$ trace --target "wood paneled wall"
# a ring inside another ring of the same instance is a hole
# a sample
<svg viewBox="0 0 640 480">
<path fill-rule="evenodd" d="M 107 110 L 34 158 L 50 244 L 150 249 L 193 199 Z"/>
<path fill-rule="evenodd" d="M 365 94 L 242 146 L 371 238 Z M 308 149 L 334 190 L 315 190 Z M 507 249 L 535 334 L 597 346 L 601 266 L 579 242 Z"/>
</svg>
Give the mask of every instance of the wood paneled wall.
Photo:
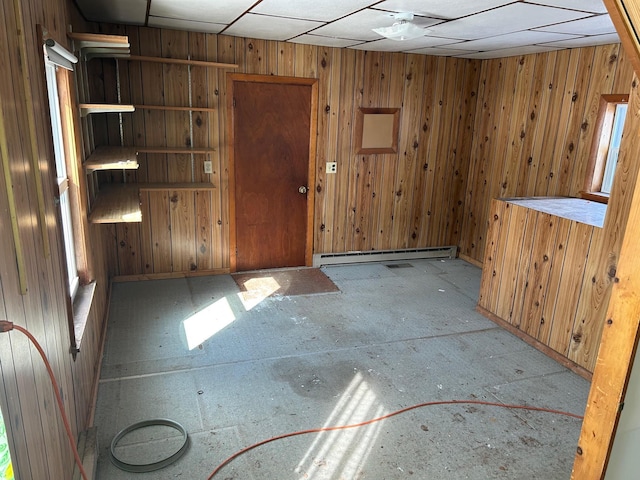
<svg viewBox="0 0 640 480">
<path fill-rule="evenodd" d="M 37 36 L 36 25 L 40 24 L 61 44 L 66 45 L 66 27 L 70 22 L 83 26 L 71 3 L 64 0 L 6 0 L 0 3 L 0 45 L 0 101 L 7 139 L 6 145 L 10 176 L 8 183 L 0 172 L 0 319 L 6 319 L 26 328 L 39 340 L 50 360 L 75 434 L 87 427 L 92 403 L 95 375 L 100 359 L 99 351 L 108 291 L 106 252 L 111 246 L 103 244 L 103 236 L 97 227 L 91 229 L 89 249 L 97 284 L 95 296 L 79 353 L 75 361 L 72 357 L 67 312 L 67 281 L 61 230 L 55 200 L 57 192 L 41 38 Z M 9 435 L 16 477 L 22 480 L 71 479 L 74 463 L 46 370 L 38 353 L 20 332 L 0 333 L 0 401 Z M 27 294 L 21 294 L 16 252 L 8 206 L 8 191 L 14 192 L 20 240 L 26 266 Z M 42 234 L 35 177 L 32 161 L 32 132 L 43 188 L 47 238 Z M 26 114 L 31 110 L 35 119 L 33 129 Z M 20 52 L 20 38 L 25 39 L 26 51 Z M 33 104 L 28 104 L 28 91 L 33 99 Z"/>
<path fill-rule="evenodd" d="M 134 53 L 237 63 L 240 73 L 319 78 L 319 98 L 315 196 L 314 247 L 315 253 L 457 245 L 460 239 L 480 65 L 480 61 L 329 48 L 198 33 L 133 27 L 102 26 L 104 33 L 128 34 Z M 195 156 L 195 180 L 214 183 L 215 192 L 158 192 L 143 194 L 143 224 L 122 224 L 106 227 L 106 235 L 117 247 L 116 271 L 120 275 L 139 275 L 216 270 L 229 268 L 228 165 L 225 71 L 192 67 L 190 75 L 186 67 L 119 61 L 122 102 L 175 105 L 188 105 L 189 77 L 193 105 L 217 108 L 216 112 L 193 112 L 193 146 L 213 148 L 214 175 L 203 175 L 202 156 Z M 188 113 L 139 110 L 132 114 L 124 114 L 124 141 L 126 145 L 183 146 L 190 141 Z M 355 111 L 360 107 L 401 107 L 399 151 L 395 155 L 355 155 L 354 151 Z M 179 182 L 192 181 L 189 156 L 140 155 L 140 170 L 127 174 L 127 181 Z M 92 101 L 117 101 L 114 60 L 89 61 Z M 92 115 L 96 145 L 120 145 L 117 115 Z M 337 174 L 325 174 L 327 161 L 337 161 Z M 117 175 L 106 180 L 121 181 Z"/>
<path fill-rule="evenodd" d="M 501 59 L 487 60 L 482 63 L 466 194 L 460 253 L 482 263 L 489 220 L 490 201 L 494 198 L 525 196 L 576 196 L 583 186 L 590 147 L 601 94 L 629 93 L 633 72 L 631 64 L 619 44 L 566 50 Z"/>
</svg>

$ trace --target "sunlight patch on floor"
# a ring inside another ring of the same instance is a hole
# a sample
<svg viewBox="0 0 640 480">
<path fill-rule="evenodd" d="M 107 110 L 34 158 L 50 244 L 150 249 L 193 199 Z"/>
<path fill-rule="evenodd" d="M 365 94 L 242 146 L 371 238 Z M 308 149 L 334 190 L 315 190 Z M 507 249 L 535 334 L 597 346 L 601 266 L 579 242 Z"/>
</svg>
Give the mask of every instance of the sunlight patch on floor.
<svg viewBox="0 0 640 480">
<path fill-rule="evenodd" d="M 341 478 L 357 478 L 360 471 L 364 469 L 373 445 L 379 434 L 382 422 L 379 422 L 365 426 L 356 428 L 336 430 L 318 434 L 316 438 L 294 471 L 304 479 L 319 480 Z M 376 395 L 358 371 L 323 427 L 355 424 L 381 416 L 387 413 L 383 406 L 377 399 Z"/>
<path fill-rule="evenodd" d="M 247 280 L 245 283 L 246 291 L 241 291 L 238 295 L 246 311 L 249 311 L 281 288 L 281 285 L 272 277 L 258 277 Z"/>
<path fill-rule="evenodd" d="M 226 298 L 223 298 L 195 313 L 191 316 L 183 321 L 183 327 L 185 332 L 189 350 L 196 348 L 204 342 L 232 323 L 236 318 L 230 304 Z"/>
</svg>

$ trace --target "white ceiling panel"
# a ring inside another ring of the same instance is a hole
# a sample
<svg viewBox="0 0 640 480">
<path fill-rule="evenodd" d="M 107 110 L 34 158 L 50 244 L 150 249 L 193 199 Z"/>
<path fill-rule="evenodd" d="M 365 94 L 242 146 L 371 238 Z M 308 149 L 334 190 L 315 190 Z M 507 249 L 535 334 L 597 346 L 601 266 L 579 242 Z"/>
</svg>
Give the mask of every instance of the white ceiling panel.
<svg viewBox="0 0 640 480">
<path fill-rule="evenodd" d="M 322 46 L 331 47 L 341 48 L 353 46 L 362 42 L 355 40 L 344 39 L 332 37 L 326 37 L 318 35 L 308 34 L 293 38 L 294 39 L 289 40 L 294 43 L 298 43 Z"/>
<path fill-rule="evenodd" d="M 402 51 L 434 46 L 438 46 L 455 42 L 456 40 L 434 37 L 425 36 L 414 39 L 402 41 L 398 41 L 384 38 L 376 41 L 369 42 L 354 46 L 352 48 L 365 50 L 378 51 L 387 51 L 392 52 L 396 51 L 400 48 Z"/>
<path fill-rule="evenodd" d="M 576 38 L 578 36 L 545 32 L 541 32 L 525 30 L 508 34 L 460 43 L 455 46 L 458 48 L 468 50 L 482 51 L 509 48 L 556 41 Z"/>
<path fill-rule="evenodd" d="M 545 52 L 556 50 L 558 49 L 554 47 L 542 46 L 531 45 L 533 46 L 519 47 L 482 52 L 469 54 L 457 55 L 457 56 L 462 58 L 481 59 L 501 58 Z"/>
<path fill-rule="evenodd" d="M 439 18 L 448 19 L 454 19 L 466 16 L 508 4 L 513 2 L 514 0 L 440 0 L 387 0 L 375 5 L 376 10 L 377 8 L 397 12 L 406 12 Z"/>
<path fill-rule="evenodd" d="M 570 22 L 539 28 L 535 30 L 542 31 L 582 35 L 599 35 L 612 33 L 616 32 L 615 28 L 608 15 L 599 15 L 596 16 Z"/>
<path fill-rule="evenodd" d="M 319 28 L 312 33 L 330 37 L 335 37 L 366 41 L 381 39 L 380 35 L 372 31 L 373 28 L 391 26 L 394 22 L 392 15 L 387 12 L 370 9 L 366 9 Z M 431 25 L 440 21 L 435 19 L 424 19 L 422 18 L 420 22 L 421 26 Z"/>
<path fill-rule="evenodd" d="M 371 0 L 296 0 L 295 2 L 290 0 L 264 0 L 251 10 L 252 13 L 259 13 L 269 15 L 321 21 L 328 22 L 347 15 L 363 8 L 367 7 L 372 3 Z"/>
<path fill-rule="evenodd" d="M 243 16 L 236 22 L 223 32 L 229 35 L 272 40 L 286 40 L 302 34 L 324 24 L 320 22 L 279 17 L 274 17 L 249 13 Z"/>
<path fill-rule="evenodd" d="M 255 3 L 255 0 L 226 0 L 222 1 L 200 0 L 151 0 L 150 5 L 149 14 L 154 16 L 174 18 L 207 22 L 229 24 L 246 11 Z M 102 0 L 105 2 L 111 1 L 109 0 Z"/>
<path fill-rule="evenodd" d="M 596 13 L 607 13 L 606 8 L 601 0 L 534 0 L 536 1 L 528 0 L 531 3 L 570 9 Z"/>
<path fill-rule="evenodd" d="M 170 29 L 191 31 L 211 33 L 219 33 L 227 26 L 224 24 L 210 23 L 191 20 L 174 19 L 170 18 L 162 17 L 149 16 L 148 22 L 148 26 L 153 27 L 166 28 Z"/>
<path fill-rule="evenodd" d="M 413 52 L 423 54 L 461 56 L 474 55 L 478 58 L 494 58 L 501 55 L 516 55 L 548 49 L 570 48 L 620 42 L 602 0 L 74 0 L 85 17 L 93 21 L 225 34 L 250 38 L 285 41 L 326 47 L 367 49 L 394 52 Z M 385 39 L 371 29 L 392 26 L 396 12 L 409 12 L 415 15 L 412 23 L 425 29 L 425 36 L 415 40 L 399 41 Z"/>
<path fill-rule="evenodd" d="M 580 37 L 570 40 L 556 41 L 558 42 L 551 42 L 545 45 L 563 48 L 575 48 L 598 45 L 621 43 L 618 34 L 607 34 L 603 35 Z"/>
<path fill-rule="evenodd" d="M 521 3 L 514 3 L 503 7 L 431 27 L 431 31 L 433 35 L 470 40 L 509 33 L 549 25 L 553 23 L 569 21 L 588 16 L 587 13 L 529 4 Z M 571 32 L 558 32 L 562 33 L 573 33 Z"/>
<path fill-rule="evenodd" d="M 84 0 L 76 0 L 79 7 L 83 14 L 88 20 L 124 24 L 144 24 L 146 18 L 147 0 L 112 0 L 108 1 Z"/>
</svg>

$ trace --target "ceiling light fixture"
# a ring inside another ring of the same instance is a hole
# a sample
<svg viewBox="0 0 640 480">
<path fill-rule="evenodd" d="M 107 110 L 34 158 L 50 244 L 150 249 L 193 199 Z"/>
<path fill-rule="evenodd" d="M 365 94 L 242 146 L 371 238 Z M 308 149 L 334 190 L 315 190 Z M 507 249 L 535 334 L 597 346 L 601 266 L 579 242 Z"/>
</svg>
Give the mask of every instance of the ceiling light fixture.
<svg viewBox="0 0 640 480">
<path fill-rule="evenodd" d="M 396 13 L 393 16 L 396 21 L 389 27 L 374 28 L 373 31 L 386 38 L 398 41 L 408 40 L 424 36 L 428 31 L 410 22 L 414 17 L 413 13 Z"/>
</svg>

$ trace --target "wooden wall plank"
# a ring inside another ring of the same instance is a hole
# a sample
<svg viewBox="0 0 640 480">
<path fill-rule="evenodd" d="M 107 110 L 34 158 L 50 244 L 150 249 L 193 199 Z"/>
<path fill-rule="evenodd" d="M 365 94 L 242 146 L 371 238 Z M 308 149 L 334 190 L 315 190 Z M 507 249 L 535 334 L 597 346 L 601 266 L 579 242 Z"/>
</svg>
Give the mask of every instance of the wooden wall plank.
<svg viewBox="0 0 640 480">
<path fill-rule="evenodd" d="M 551 348 L 567 357 L 577 308 L 577 303 L 582 291 L 583 279 L 585 275 L 585 265 L 591 246 L 591 242 L 594 231 L 594 227 L 585 224 L 574 222 L 571 227 L 568 238 L 566 248 L 571 254 L 566 256 L 558 289 L 562 293 L 562 297 L 558 297 L 548 340 L 546 342 Z"/>
<path fill-rule="evenodd" d="M 498 285 L 493 285 L 493 281 L 498 278 L 498 272 L 502 270 L 502 264 L 497 263 L 505 258 L 501 255 L 497 256 L 498 249 L 500 245 L 499 239 L 500 233 L 508 231 L 508 224 L 504 224 L 505 211 L 510 204 L 496 200 L 492 200 L 492 204 L 490 220 L 490 226 L 487 235 L 487 243 L 483 265 L 491 274 L 482 276 L 478 302 L 479 306 L 489 311 L 495 311 L 495 304 L 491 302 L 491 295 L 492 291 L 497 290 Z M 510 217 L 507 216 L 507 223 Z"/>
<path fill-rule="evenodd" d="M 151 191 L 148 193 L 149 211 L 149 224 L 151 231 L 153 259 L 153 267 L 154 273 L 164 273 L 173 271 L 171 227 L 169 206 L 170 202 L 169 191 Z"/>
<path fill-rule="evenodd" d="M 526 281 L 527 287 L 523 303 L 523 313 L 520 329 L 532 336 L 536 336 L 540 328 L 545 295 L 547 290 L 559 224 L 561 220 L 550 214 L 540 213 L 537 218 L 534 241 L 532 247 L 530 269 Z"/>
<path fill-rule="evenodd" d="M 464 82 L 460 97 L 459 110 L 461 119 L 453 148 L 454 159 L 454 185 L 452 197 L 452 218 L 447 245 L 460 245 L 463 240 L 463 224 L 465 216 L 465 201 L 467 181 L 469 170 L 469 154 L 474 138 L 473 129 L 477 104 L 476 98 L 479 85 L 480 65 L 472 60 L 466 60 L 464 74 L 463 73 Z"/>
<path fill-rule="evenodd" d="M 399 152 L 399 156 L 389 154 L 380 156 L 381 168 L 381 179 L 382 183 L 380 189 L 382 200 L 380 204 L 378 226 L 374 243 L 376 249 L 389 249 L 398 244 L 394 238 L 395 232 L 404 228 L 405 234 L 400 244 L 407 247 L 409 237 L 408 232 L 411 222 L 409 206 L 412 202 L 414 193 L 412 185 L 414 178 L 411 174 L 409 182 L 405 182 L 404 190 L 397 188 L 401 170 L 404 162 L 408 162 L 413 170 L 416 161 L 415 152 L 405 156 L 404 152 Z M 387 62 L 389 70 L 388 95 L 383 108 L 405 108 L 404 97 L 406 93 L 407 77 L 412 78 L 410 57 L 400 54 L 392 54 Z M 399 203 L 384 201 L 391 191 L 395 192 L 394 200 L 408 204 L 402 208 L 402 214 L 394 214 Z M 411 113 L 407 104 L 404 118 L 417 117 L 416 122 L 420 122 L 420 114 Z M 400 134 L 399 145 L 406 145 L 407 141 L 402 139 L 404 128 L 400 126 Z M 396 75 L 392 73 L 405 69 L 405 75 Z M 412 135 L 411 131 L 416 128 L 409 125 L 407 134 Z M 396 221 L 407 226 L 395 227 Z M 410 166 L 405 163 L 404 169 Z M 415 102 L 412 109 L 416 110 Z M 400 189 L 402 195 L 397 195 Z"/>
<path fill-rule="evenodd" d="M 348 193 L 349 186 L 353 181 L 350 175 L 352 162 L 352 148 L 353 142 L 352 127 L 355 123 L 355 111 L 357 107 L 354 103 L 354 89 L 356 69 L 351 67 L 355 65 L 356 51 L 348 49 L 342 52 L 340 69 L 341 75 L 340 81 L 341 99 L 337 108 L 339 108 L 339 134 L 335 160 L 337 164 L 337 171 L 335 175 L 340 177 L 341 181 L 337 184 L 335 199 L 333 203 L 334 214 L 332 243 L 329 251 L 346 251 L 346 236 L 350 234 L 348 219 L 349 202 Z"/>
<path fill-rule="evenodd" d="M 171 251 L 173 271 L 184 272 L 196 270 L 196 254 L 195 227 L 194 223 L 196 219 L 194 197 L 196 192 L 178 191 L 173 191 L 169 190 L 170 210 L 171 237 Z"/>
<path fill-rule="evenodd" d="M 513 92 L 520 92 L 524 93 L 513 97 L 513 111 L 511 115 L 512 120 L 502 127 L 506 130 L 506 140 L 504 144 L 504 161 L 499 179 L 499 184 L 494 192 L 497 197 L 516 196 L 517 182 L 522 163 L 523 152 L 527 134 L 531 135 L 534 132 L 527 132 L 527 124 L 531 121 L 529 114 L 531 98 L 534 94 L 532 88 L 538 78 L 533 74 L 536 70 L 536 63 L 540 57 L 535 55 L 526 56 L 514 57 L 513 61 L 516 62 L 516 76 L 513 88 Z M 545 71 L 542 67 L 538 71 Z"/>
<path fill-rule="evenodd" d="M 433 162 L 430 155 L 432 144 L 437 137 L 437 131 L 435 125 L 437 118 L 434 114 L 434 102 L 437 94 L 435 69 L 437 68 L 437 58 L 427 56 L 423 62 L 422 67 L 413 72 L 412 78 L 413 82 L 418 82 L 422 84 L 423 95 L 420 121 L 421 132 L 418 141 L 418 149 L 414 172 L 415 178 L 413 197 L 415 202 L 411 205 L 410 218 L 409 247 L 414 248 L 427 242 L 427 237 L 431 222 L 430 202 L 433 190 L 434 177 L 433 172 Z"/>
<path fill-rule="evenodd" d="M 531 335 L 547 345 L 552 326 L 557 320 L 554 315 L 556 306 L 559 301 L 564 301 L 564 299 L 560 299 L 556 292 L 560 291 L 559 287 L 563 272 L 564 263 L 567 256 L 567 243 L 570 229 L 571 229 L 573 222 L 563 219 L 555 218 L 558 223 L 557 230 L 557 237 L 550 260 L 551 263 L 550 268 L 549 279 L 543 293 L 544 299 L 541 305 L 540 325 L 536 333 Z M 569 255 L 574 255 L 572 250 Z"/>
<path fill-rule="evenodd" d="M 505 245 L 505 250 L 512 254 L 505 255 L 503 266 L 500 272 L 501 278 L 500 283 L 501 289 L 497 299 L 495 312 L 498 316 L 506 321 L 511 321 L 516 295 L 515 289 L 518 283 L 520 264 L 520 256 L 512 253 L 517 252 L 524 251 L 523 244 L 528 221 L 528 212 L 525 208 L 515 205 L 510 205 L 510 218 L 508 224 L 508 232 L 506 236 L 509 245 Z M 503 225 L 507 225 L 504 218 Z"/>
</svg>

